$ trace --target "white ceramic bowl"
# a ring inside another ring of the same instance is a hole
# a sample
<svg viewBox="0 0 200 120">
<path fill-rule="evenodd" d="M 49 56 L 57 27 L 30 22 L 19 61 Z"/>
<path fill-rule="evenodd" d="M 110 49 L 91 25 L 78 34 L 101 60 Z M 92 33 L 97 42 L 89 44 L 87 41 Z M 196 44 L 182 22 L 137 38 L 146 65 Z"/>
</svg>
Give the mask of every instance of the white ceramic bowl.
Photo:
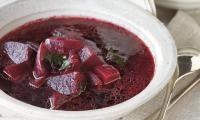
<svg viewBox="0 0 200 120">
<path fill-rule="evenodd" d="M 0 37 L 1 37 L 11 30 L 27 22 L 40 18 L 45 18 L 51 16 L 59 16 L 63 15 L 68 16 L 73 16 L 90 17 L 99 19 L 111 22 L 118 25 L 122 26 L 132 32 L 139 36 L 146 44 L 150 49 L 153 55 L 155 62 L 155 74 L 151 82 L 146 89 L 131 99 L 124 102 L 120 104 L 105 108 L 101 109 L 84 111 L 62 111 L 50 110 L 36 107 L 19 101 L 6 95 L 3 91 L 0 91 L 0 105 L 4 106 L 11 110 L 12 110 L 28 119 L 47 120 L 99 120 L 103 119 L 108 120 L 113 120 L 122 117 L 126 115 L 135 109 L 149 100 L 153 97 L 166 85 L 173 74 L 176 66 L 176 48 L 173 40 L 171 36 L 163 24 L 149 13 L 131 3 L 127 1 L 121 0 L 55 0 L 21 0 L 8 5 L 4 6 L 0 8 Z"/>
</svg>

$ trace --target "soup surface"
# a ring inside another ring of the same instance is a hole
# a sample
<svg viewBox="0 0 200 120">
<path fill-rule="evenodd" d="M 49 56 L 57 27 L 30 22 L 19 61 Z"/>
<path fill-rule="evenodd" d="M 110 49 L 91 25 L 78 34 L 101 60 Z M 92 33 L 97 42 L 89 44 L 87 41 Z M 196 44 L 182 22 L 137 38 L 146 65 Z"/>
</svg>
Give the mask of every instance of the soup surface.
<svg viewBox="0 0 200 120">
<path fill-rule="evenodd" d="M 75 18 L 53 17 L 46 19 L 40 19 L 26 24 L 12 31 L 0 39 L 0 88 L 9 95 L 24 102 L 40 107 L 51 109 L 56 109 L 69 111 L 78 111 L 102 108 L 121 103 L 133 97 L 145 89 L 150 82 L 153 76 L 155 67 L 153 58 L 147 46 L 135 35 L 119 26 L 99 20 L 86 18 Z"/>
</svg>

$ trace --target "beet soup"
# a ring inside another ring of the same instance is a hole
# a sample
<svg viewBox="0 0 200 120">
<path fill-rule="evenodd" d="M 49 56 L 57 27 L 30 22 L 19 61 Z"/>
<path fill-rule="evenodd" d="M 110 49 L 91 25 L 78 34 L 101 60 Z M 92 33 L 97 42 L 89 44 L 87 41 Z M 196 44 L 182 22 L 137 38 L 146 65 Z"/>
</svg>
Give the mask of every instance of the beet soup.
<svg viewBox="0 0 200 120">
<path fill-rule="evenodd" d="M 4 92 L 13 97 L 29 104 L 48 109 L 56 109 L 70 111 L 78 111 L 96 109 L 107 107 L 123 102 L 133 97 L 145 89 L 150 82 L 154 74 L 154 60 L 147 46 L 136 36 L 123 28 L 108 22 L 87 18 L 78 18 L 52 17 L 47 19 L 41 19 L 30 22 L 12 31 L 0 39 L 0 87 Z"/>
</svg>

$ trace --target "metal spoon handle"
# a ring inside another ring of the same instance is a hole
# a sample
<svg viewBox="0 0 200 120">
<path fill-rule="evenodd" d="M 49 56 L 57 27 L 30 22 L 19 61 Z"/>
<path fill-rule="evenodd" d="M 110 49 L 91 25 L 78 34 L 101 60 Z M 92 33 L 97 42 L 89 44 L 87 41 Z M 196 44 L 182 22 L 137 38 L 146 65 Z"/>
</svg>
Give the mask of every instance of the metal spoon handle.
<svg viewBox="0 0 200 120">
<path fill-rule="evenodd" d="M 172 98 L 171 102 L 172 101 L 169 106 L 168 109 L 170 109 L 182 98 L 188 93 L 197 85 L 200 83 L 200 73 L 194 80 L 194 82 L 193 82 L 186 87 L 181 93 L 177 95 L 173 98 Z"/>
<path fill-rule="evenodd" d="M 177 68 L 172 78 L 172 79 L 167 86 L 167 89 L 163 105 L 161 109 L 158 117 L 157 120 L 163 120 L 167 111 L 167 109 L 169 105 L 173 94 L 172 95 L 174 88 L 175 87 L 179 72 L 178 69 L 179 71 L 178 66 Z"/>
<path fill-rule="evenodd" d="M 193 82 L 189 85 L 182 91 L 172 99 L 167 109 L 168 110 L 172 108 L 178 101 L 188 93 L 190 92 L 188 91 L 191 91 L 196 85 L 200 83 L 200 73 L 194 80 L 194 82 Z M 159 114 L 160 113 L 160 109 L 159 109 L 156 111 L 155 112 L 145 119 L 146 120 L 155 120 Z"/>
</svg>

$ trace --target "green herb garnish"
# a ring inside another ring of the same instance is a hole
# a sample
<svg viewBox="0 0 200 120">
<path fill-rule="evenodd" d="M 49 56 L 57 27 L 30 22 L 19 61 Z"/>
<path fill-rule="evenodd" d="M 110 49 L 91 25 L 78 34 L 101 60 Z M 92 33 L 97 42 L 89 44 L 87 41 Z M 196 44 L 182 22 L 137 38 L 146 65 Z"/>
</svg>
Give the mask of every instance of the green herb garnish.
<svg viewBox="0 0 200 120">
<path fill-rule="evenodd" d="M 63 63 L 59 69 L 60 71 L 71 67 L 71 62 L 70 64 L 69 60 L 64 60 Z"/>
<path fill-rule="evenodd" d="M 113 50 L 112 48 L 110 49 L 109 50 L 106 56 L 106 60 L 111 61 L 115 63 L 121 67 L 123 67 L 125 65 L 126 61 L 125 57 L 119 54 L 117 50 Z"/>
<path fill-rule="evenodd" d="M 52 70 L 59 70 L 59 71 L 69 68 L 71 66 L 69 61 L 66 56 L 60 55 L 61 54 L 50 53 L 52 54 L 48 54 L 46 57 L 46 59 L 51 66 Z"/>
</svg>

